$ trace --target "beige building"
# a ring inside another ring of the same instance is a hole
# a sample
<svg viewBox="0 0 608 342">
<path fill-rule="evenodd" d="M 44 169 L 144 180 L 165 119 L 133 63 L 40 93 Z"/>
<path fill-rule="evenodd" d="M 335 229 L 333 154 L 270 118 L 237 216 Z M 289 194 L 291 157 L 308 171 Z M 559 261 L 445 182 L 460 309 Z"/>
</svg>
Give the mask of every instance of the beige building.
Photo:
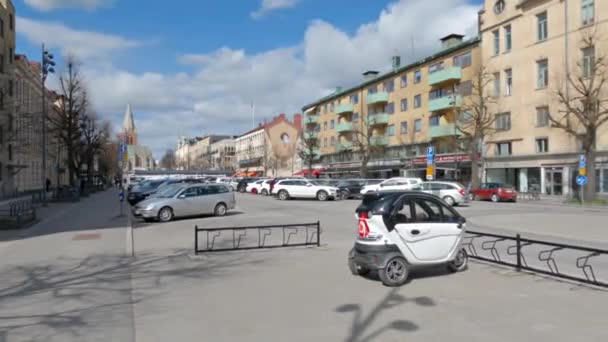
<svg viewBox="0 0 608 342">
<path fill-rule="evenodd" d="M 16 131 L 14 116 L 14 89 L 13 58 L 15 47 L 15 10 L 11 0 L 0 0 L 0 198 L 7 196 L 15 192 L 14 176 L 15 172 L 14 136 Z"/>
<path fill-rule="evenodd" d="M 564 195 L 576 190 L 577 158 L 581 151 L 581 147 L 576 140 L 560 129 L 553 127 L 547 118 L 547 111 L 557 117 L 561 108 L 555 92 L 567 84 L 565 76 L 569 73 L 576 77 L 584 76 L 582 67 L 598 56 L 608 57 L 608 0 L 485 0 L 480 16 L 480 29 L 482 41 L 482 57 L 485 68 L 493 77 L 493 88 L 496 104 L 492 109 L 498 116 L 496 123 L 497 132 L 486 140 L 487 169 L 486 180 L 514 184 L 521 192 L 539 188 L 544 193 L 552 195 Z M 608 123 L 598 136 L 598 192 L 608 192 Z M 592 32 L 596 38 L 596 46 L 587 46 L 581 41 Z M 571 96 L 577 96 L 576 91 L 570 87 Z M 608 98 L 608 84 L 603 92 Z"/>
<path fill-rule="evenodd" d="M 236 163 L 236 151 L 235 146 L 236 142 L 234 137 L 230 137 L 211 143 L 209 147 L 209 158 L 210 168 L 216 170 L 225 170 L 234 171 Z"/>
<path fill-rule="evenodd" d="M 481 62 L 478 38 L 463 41 L 463 36 L 452 34 L 441 39 L 442 48 L 433 55 L 407 65 L 400 65 L 400 57 L 393 57 L 393 69 L 383 74 L 373 71 L 366 72 L 361 83 L 347 90 L 337 89 L 335 93 L 303 107 L 305 113 L 304 124 L 306 128 L 305 138 L 316 138 L 320 158 L 315 162 L 331 176 L 358 175 L 360 171 L 362 155 L 359 150 L 371 150 L 368 177 L 387 177 L 405 174 L 415 176 L 424 177 L 426 161 L 424 155 L 427 146 L 434 145 L 437 151 L 437 178 L 470 177 L 470 161 L 456 149 L 454 142 L 459 132 L 454 123 L 464 98 L 472 94 L 472 79 Z"/>
<path fill-rule="evenodd" d="M 287 120 L 285 114 L 280 114 L 268 122 L 261 123 L 255 128 L 243 134 L 235 139 L 236 159 L 237 159 L 239 175 L 260 176 L 288 176 L 299 170 L 295 169 L 296 165 L 297 153 L 296 149 L 302 123 L 301 114 L 295 114 L 292 121 Z"/>
<path fill-rule="evenodd" d="M 178 141 L 175 153 L 176 157 L 176 162 L 178 169 L 185 170 L 192 170 L 215 169 L 221 168 L 221 166 L 230 167 L 226 170 L 231 170 L 234 162 L 234 137 L 227 135 L 207 135 L 207 136 L 191 138 L 181 137 Z"/>
</svg>

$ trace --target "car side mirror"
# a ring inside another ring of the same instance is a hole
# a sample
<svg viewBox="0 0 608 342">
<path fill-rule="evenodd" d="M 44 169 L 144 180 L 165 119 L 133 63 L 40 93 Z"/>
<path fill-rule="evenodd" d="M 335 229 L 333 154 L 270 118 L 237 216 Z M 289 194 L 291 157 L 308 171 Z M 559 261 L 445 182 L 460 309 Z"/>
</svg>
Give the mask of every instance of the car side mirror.
<svg viewBox="0 0 608 342">
<path fill-rule="evenodd" d="M 313 185 L 311 184 L 307 184 L 307 187 L 311 187 Z"/>
<path fill-rule="evenodd" d="M 459 216 L 458 223 L 458 228 L 460 228 L 461 229 L 466 222 L 466 218 L 461 216 L 460 218 Z"/>
<path fill-rule="evenodd" d="M 186 196 L 185 194 L 182 194 L 178 196 L 179 199 L 183 199 L 187 197 Z"/>
</svg>

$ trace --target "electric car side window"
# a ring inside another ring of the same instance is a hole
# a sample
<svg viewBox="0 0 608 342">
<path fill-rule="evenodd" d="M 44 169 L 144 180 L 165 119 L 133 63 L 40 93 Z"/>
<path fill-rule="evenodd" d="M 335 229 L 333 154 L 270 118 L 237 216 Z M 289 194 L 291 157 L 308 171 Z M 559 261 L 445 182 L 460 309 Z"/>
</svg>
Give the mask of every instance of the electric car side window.
<svg viewBox="0 0 608 342">
<path fill-rule="evenodd" d="M 419 199 L 414 202 L 414 212 L 415 222 L 442 222 L 442 212 L 441 207 L 437 203 L 426 200 Z"/>
<path fill-rule="evenodd" d="M 401 199 L 400 202 L 398 209 L 392 218 L 394 224 L 403 224 L 410 223 L 414 222 L 411 209 L 411 204 L 410 200 L 405 199 Z"/>
</svg>

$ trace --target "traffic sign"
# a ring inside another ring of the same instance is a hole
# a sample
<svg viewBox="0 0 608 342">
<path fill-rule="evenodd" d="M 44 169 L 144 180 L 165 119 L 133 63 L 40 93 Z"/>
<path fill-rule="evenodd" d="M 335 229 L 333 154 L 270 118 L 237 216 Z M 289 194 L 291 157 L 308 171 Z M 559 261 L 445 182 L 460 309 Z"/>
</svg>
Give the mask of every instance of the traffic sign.
<svg viewBox="0 0 608 342">
<path fill-rule="evenodd" d="M 435 153 L 434 146 L 428 146 L 427 149 L 427 157 L 429 156 L 433 156 Z"/>
<path fill-rule="evenodd" d="M 579 167 L 579 175 L 586 176 L 586 167 Z"/>
<path fill-rule="evenodd" d="M 427 165 L 426 172 L 426 179 L 429 180 L 433 180 L 434 176 L 434 167 L 431 163 L 431 165 Z"/>
<path fill-rule="evenodd" d="M 581 154 L 579 157 L 579 168 L 582 168 L 586 166 L 586 158 L 584 154 Z"/>
<path fill-rule="evenodd" d="M 579 186 L 583 186 L 587 184 L 587 177 L 583 175 L 580 175 L 576 177 L 576 182 Z"/>
</svg>

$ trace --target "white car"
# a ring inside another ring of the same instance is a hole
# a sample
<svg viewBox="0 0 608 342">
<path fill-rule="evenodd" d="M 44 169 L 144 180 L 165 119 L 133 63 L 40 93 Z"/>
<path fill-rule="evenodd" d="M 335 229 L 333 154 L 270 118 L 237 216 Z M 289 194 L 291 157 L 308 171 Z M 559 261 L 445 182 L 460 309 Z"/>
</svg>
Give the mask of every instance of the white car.
<svg viewBox="0 0 608 342">
<path fill-rule="evenodd" d="M 443 199 L 448 205 L 452 206 L 456 206 L 461 203 L 465 202 L 465 190 L 464 186 L 458 183 L 454 182 L 431 181 L 429 182 L 424 182 L 414 187 L 412 190 L 425 192 L 426 193 L 431 194 Z"/>
<path fill-rule="evenodd" d="M 242 178 L 243 177 L 235 177 L 237 178 L 232 178 L 229 183 L 231 187 L 232 187 L 234 191 L 237 191 L 238 184 Z"/>
<path fill-rule="evenodd" d="M 364 195 L 362 203 L 356 210 L 358 221 L 358 235 L 348 258 L 349 268 L 354 275 L 362 275 L 371 271 L 376 271 L 381 281 L 388 286 L 399 286 L 406 283 L 411 269 L 444 265 L 452 272 L 459 272 L 467 269 L 468 257 L 462 241 L 466 233 L 465 226 L 466 220 L 457 211 L 435 196 L 420 192 L 411 192 L 374 192 Z"/>
<path fill-rule="evenodd" d="M 274 185 L 273 192 L 280 200 L 287 200 L 291 198 L 315 198 L 321 201 L 325 201 L 329 199 L 334 199 L 338 197 L 339 189 L 335 187 L 323 185 L 304 179 L 286 179 L 280 181 Z"/>
<path fill-rule="evenodd" d="M 259 192 L 260 195 L 266 196 L 270 194 L 270 183 L 274 180 L 272 179 L 267 179 L 262 182 Z"/>
<path fill-rule="evenodd" d="M 395 177 L 384 181 L 378 184 L 368 185 L 362 188 L 360 192 L 361 194 L 365 194 L 369 192 L 378 191 L 401 190 L 410 190 L 414 187 L 423 182 L 421 178 L 411 178 Z"/>
<path fill-rule="evenodd" d="M 248 183 L 246 187 L 246 191 L 245 192 L 254 194 L 258 194 L 261 193 L 262 187 L 264 183 L 264 182 L 268 182 L 270 180 L 264 179 L 253 182 L 249 183 Z"/>
</svg>

